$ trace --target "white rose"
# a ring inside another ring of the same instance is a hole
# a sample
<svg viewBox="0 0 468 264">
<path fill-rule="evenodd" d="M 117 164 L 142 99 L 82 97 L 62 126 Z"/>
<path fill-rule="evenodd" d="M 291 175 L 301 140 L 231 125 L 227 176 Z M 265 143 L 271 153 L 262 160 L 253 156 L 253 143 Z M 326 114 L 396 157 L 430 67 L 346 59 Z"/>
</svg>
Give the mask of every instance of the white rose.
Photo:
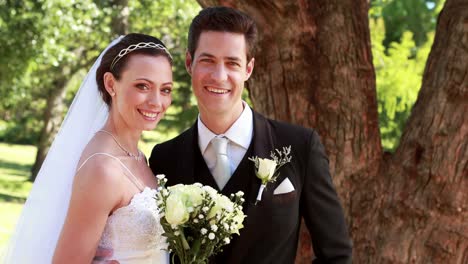
<svg viewBox="0 0 468 264">
<path fill-rule="evenodd" d="M 202 192 L 201 188 L 198 187 L 194 185 L 186 185 L 184 186 L 183 186 L 182 190 L 187 197 L 187 203 L 189 203 L 192 207 L 196 207 L 200 205 L 201 204 L 203 199 Z"/>
<path fill-rule="evenodd" d="M 189 219 L 189 213 L 182 200 L 180 196 L 176 193 L 172 193 L 167 199 L 166 202 L 165 215 L 167 222 L 173 226 L 175 226 L 183 224 Z"/>
<path fill-rule="evenodd" d="M 228 212 L 233 212 L 234 209 L 234 205 L 232 201 L 224 195 L 216 194 L 216 197 L 213 197 L 215 204 L 211 209 L 207 217 L 210 218 L 211 218 L 218 214 L 221 214 L 222 210 L 223 209 L 227 211 Z"/>
<path fill-rule="evenodd" d="M 203 195 L 203 193 L 202 189 L 194 185 L 187 185 L 177 184 L 177 185 L 170 187 L 169 188 L 171 195 L 175 195 L 179 197 L 183 204 L 187 209 L 189 213 L 195 212 L 196 214 L 198 211 L 198 206 L 201 205 L 203 198 L 202 193 Z"/>
<path fill-rule="evenodd" d="M 257 172 L 257 176 L 262 180 L 262 183 L 264 183 L 270 180 L 272 177 L 275 171 L 277 165 L 276 161 L 268 159 L 264 159 L 260 158 L 258 159 L 259 163 L 259 167 Z"/>
</svg>

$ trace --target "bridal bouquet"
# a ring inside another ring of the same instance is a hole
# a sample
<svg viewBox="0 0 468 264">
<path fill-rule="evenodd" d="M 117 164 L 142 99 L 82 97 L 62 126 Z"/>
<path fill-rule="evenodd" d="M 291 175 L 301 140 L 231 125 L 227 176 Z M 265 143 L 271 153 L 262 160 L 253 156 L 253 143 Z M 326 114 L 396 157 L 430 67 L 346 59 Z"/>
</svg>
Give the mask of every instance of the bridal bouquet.
<svg viewBox="0 0 468 264">
<path fill-rule="evenodd" d="M 160 190 L 156 196 L 156 202 L 160 212 L 162 225 L 167 239 L 169 251 L 173 252 L 172 264 L 176 255 L 179 259 L 181 264 L 197 264 L 208 263 L 208 258 L 222 251 L 222 246 L 229 244 L 233 234 L 239 234 L 239 230 L 243 227 L 243 221 L 245 216 L 242 210 L 243 197 L 243 193 L 240 191 L 229 198 L 219 193 L 210 186 L 204 186 L 199 183 L 188 185 L 179 184 L 171 187 L 166 187 L 167 179 L 162 175 L 157 175 Z"/>
</svg>

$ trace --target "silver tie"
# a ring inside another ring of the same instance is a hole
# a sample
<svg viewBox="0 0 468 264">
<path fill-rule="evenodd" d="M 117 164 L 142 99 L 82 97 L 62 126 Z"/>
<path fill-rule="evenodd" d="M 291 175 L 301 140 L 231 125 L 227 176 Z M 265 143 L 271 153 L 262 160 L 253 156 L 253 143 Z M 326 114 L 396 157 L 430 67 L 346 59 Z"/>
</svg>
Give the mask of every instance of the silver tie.
<svg viewBox="0 0 468 264">
<path fill-rule="evenodd" d="M 215 180 L 220 190 L 222 190 L 231 176 L 229 160 L 227 154 L 227 145 L 229 140 L 225 137 L 216 137 L 211 140 L 216 156 L 216 164 L 212 172 Z"/>
</svg>

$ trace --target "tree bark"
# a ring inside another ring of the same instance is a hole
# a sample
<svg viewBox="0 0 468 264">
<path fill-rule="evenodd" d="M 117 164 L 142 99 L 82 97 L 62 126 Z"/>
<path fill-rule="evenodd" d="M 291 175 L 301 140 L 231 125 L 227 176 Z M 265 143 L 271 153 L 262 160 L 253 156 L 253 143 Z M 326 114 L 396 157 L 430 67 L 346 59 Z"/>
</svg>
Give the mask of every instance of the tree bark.
<svg viewBox="0 0 468 264">
<path fill-rule="evenodd" d="M 464 0 L 447 0 L 439 16 L 434 43 L 426 64 L 421 90 L 405 129 L 399 146 L 389 162 L 387 171 L 382 170 L 380 175 L 385 175 L 385 187 L 382 195 L 385 199 L 375 220 L 378 224 L 374 241 L 383 241 L 372 246 L 377 249 L 376 255 L 372 260 L 378 263 L 468 263 L 468 175 L 467 171 L 468 157 L 468 76 L 468 2 Z"/>
<path fill-rule="evenodd" d="M 111 4 L 115 9 L 118 13 L 112 18 L 111 27 L 113 32 L 117 35 L 125 35 L 129 33 L 128 30 L 129 26 L 128 23 L 129 9 L 128 4 L 128 0 L 113 0 Z"/>
<path fill-rule="evenodd" d="M 44 118 L 43 122 L 44 122 L 37 147 L 37 151 L 35 161 L 32 167 L 30 181 L 34 181 L 40 169 L 49 149 L 55 135 L 58 131 L 60 127 L 62 121 L 62 117 L 64 106 L 63 100 L 64 100 L 66 93 L 66 88 L 67 81 L 65 76 L 70 76 L 65 74 L 55 74 L 60 77 L 52 83 L 55 88 L 50 90 L 46 100 L 46 107 L 43 114 Z"/>
<path fill-rule="evenodd" d="M 374 68 L 372 62 L 368 17 L 368 0 L 295 1 L 267 0 L 252 1 L 240 0 L 197 0 L 202 6 L 223 5 L 243 10 L 255 19 L 259 28 L 259 36 L 254 73 L 247 86 L 255 109 L 270 117 L 313 128 L 318 131 L 327 150 L 333 179 L 344 208 L 354 244 L 354 263 L 468 263 L 467 199 L 467 138 L 468 56 L 468 7 L 465 0 L 448 0 L 440 16 L 434 46 L 427 64 L 421 92 L 395 155 L 382 152 L 379 132 Z M 310 245 L 303 227 L 296 263 L 310 263 Z"/>
</svg>

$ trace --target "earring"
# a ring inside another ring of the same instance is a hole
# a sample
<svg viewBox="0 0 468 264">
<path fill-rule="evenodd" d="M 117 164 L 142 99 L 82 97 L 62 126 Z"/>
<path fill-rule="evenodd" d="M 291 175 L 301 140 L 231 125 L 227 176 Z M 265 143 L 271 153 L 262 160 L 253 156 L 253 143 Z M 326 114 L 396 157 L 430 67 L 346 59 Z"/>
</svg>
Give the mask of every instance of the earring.
<svg viewBox="0 0 468 264">
<path fill-rule="evenodd" d="M 115 92 L 113 91 L 111 91 L 110 94 L 111 96 L 115 96 Z"/>
</svg>

